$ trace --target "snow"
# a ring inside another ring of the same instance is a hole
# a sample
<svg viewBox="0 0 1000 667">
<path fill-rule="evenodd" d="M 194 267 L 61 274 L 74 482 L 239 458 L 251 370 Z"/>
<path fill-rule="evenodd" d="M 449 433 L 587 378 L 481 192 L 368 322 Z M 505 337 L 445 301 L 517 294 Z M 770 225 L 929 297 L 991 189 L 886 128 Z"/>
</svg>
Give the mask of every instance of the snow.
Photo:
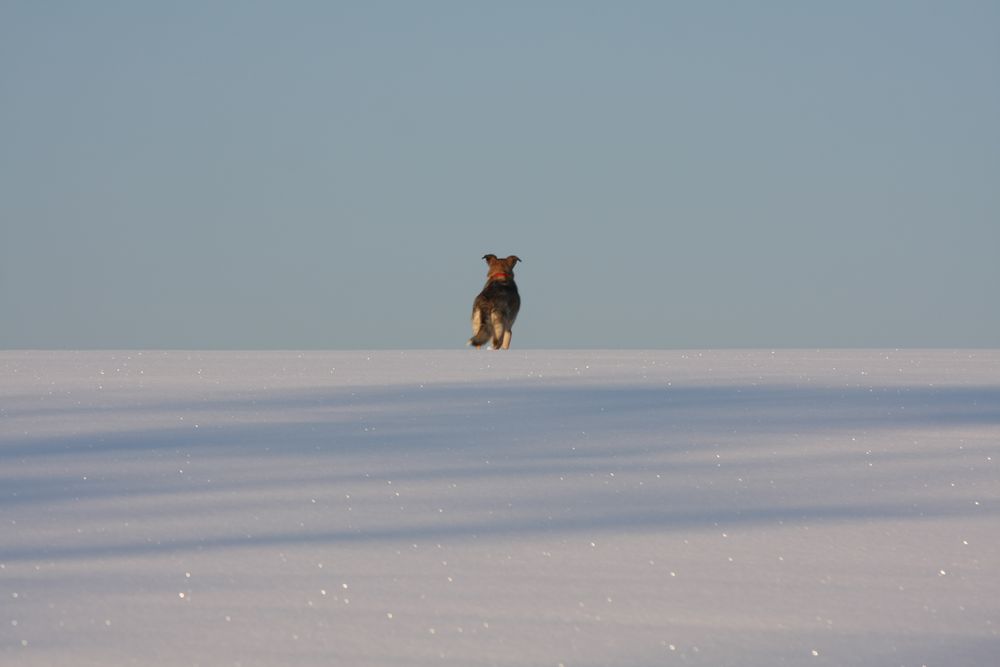
<svg viewBox="0 0 1000 667">
<path fill-rule="evenodd" d="M 0 351 L 0 665 L 542 665 L 574 667 L 672 665 L 991 665 L 1000 657 L 1000 350 L 420 351 L 353 352 Z"/>
</svg>

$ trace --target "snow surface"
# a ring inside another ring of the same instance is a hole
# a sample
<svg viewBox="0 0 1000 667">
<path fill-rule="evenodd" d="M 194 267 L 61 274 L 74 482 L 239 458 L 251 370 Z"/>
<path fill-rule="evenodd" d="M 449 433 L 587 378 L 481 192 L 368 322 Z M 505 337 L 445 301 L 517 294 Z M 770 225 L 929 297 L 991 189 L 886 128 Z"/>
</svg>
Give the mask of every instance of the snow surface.
<svg viewBox="0 0 1000 667">
<path fill-rule="evenodd" d="M 1000 664 L 1000 350 L 562 351 L 458 351 L 346 352 L 0 352 L 0 665 L 541 665 L 574 667 L 680 665 L 828 665 L 983 666 Z"/>
</svg>

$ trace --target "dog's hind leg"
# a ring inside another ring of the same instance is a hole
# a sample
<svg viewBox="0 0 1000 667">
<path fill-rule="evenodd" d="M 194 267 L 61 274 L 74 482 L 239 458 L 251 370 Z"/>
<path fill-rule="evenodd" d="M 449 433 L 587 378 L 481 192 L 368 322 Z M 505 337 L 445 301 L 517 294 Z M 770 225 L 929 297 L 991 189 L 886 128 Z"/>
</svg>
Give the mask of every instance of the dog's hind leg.
<svg viewBox="0 0 1000 667">
<path fill-rule="evenodd" d="M 490 319 L 493 331 L 492 340 L 493 349 L 497 350 L 502 349 L 502 345 L 505 338 L 506 332 L 502 315 L 496 311 L 491 311 L 490 315 Z"/>
<path fill-rule="evenodd" d="M 478 308 L 474 308 L 471 320 L 473 335 L 469 340 L 468 344 L 477 348 L 481 347 L 490 339 L 490 332 L 483 319 L 483 312 Z"/>
<path fill-rule="evenodd" d="M 501 349 L 509 349 L 511 339 L 512 335 L 512 331 L 508 328 L 504 333 Z"/>
</svg>

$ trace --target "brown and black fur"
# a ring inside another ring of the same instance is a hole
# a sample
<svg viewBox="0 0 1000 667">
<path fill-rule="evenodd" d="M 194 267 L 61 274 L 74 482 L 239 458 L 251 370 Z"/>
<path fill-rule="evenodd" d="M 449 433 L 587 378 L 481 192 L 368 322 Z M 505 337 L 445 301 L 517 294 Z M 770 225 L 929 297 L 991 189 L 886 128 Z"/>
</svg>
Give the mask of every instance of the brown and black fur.
<svg viewBox="0 0 1000 667">
<path fill-rule="evenodd" d="M 490 253 L 482 257 L 489 265 L 487 281 L 483 289 L 475 299 L 472 314 L 472 327 L 473 335 L 467 343 L 477 348 L 492 340 L 492 349 L 509 349 L 513 325 L 519 310 L 521 301 L 514 279 L 513 267 L 520 259 L 514 255 L 501 259 Z"/>
</svg>

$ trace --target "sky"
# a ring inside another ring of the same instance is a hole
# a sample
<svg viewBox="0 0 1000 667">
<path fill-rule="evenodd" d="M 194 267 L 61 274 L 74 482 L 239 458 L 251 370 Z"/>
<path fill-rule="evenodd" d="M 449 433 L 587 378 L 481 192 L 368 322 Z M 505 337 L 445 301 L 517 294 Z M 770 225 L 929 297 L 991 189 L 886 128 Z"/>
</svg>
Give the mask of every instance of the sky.
<svg viewBox="0 0 1000 667">
<path fill-rule="evenodd" d="M 517 255 L 521 308 L 512 348 L 917 347 L 1000 347 L 1000 38 L 1000 2 L 705 2 L 467 1 L 250 2 L 0 1 L 0 348 L 360 349 L 462 347 L 469 336 L 471 304 L 487 276 L 483 254 Z"/>
</svg>

